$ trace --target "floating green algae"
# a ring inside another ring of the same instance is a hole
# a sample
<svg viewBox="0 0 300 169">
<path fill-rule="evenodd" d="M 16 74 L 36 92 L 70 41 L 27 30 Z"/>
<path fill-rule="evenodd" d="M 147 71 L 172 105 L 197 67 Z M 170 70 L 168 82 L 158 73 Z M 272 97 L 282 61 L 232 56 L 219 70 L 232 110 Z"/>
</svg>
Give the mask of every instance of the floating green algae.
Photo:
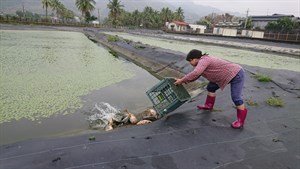
<svg viewBox="0 0 300 169">
<path fill-rule="evenodd" d="M 219 57 L 236 63 L 243 64 L 251 66 L 256 66 L 265 68 L 290 70 L 300 72 L 300 59 L 289 57 L 273 54 L 262 52 L 253 51 L 233 48 L 217 46 L 213 45 L 208 45 L 203 43 L 199 43 L 187 42 L 176 40 L 170 40 L 159 38 L 147 37 L 140 35 L 134 35 L 126 33 L 120 32 L 105 32 L 105 34 L 116 35 L 120 37 L 124 38 L 130 41 L 140 42 L 146 44 L 154 46 L 172 50 L 182 52 L 187 54 L 191 49 L 198 49 L 210 54 L 210 55 Z"/>
<path fill-rule="evenodd" d="M 83 34 L 75 32 L 45 31 L 28 31 L 0 30 L 0 49 L 1 53 L 0 60 L 0 123 L 16 120 L 23 118 L 34 120 L 52 116 L 57 113 L 62 114 L 72 113 L 76 109 L 81 107 L 81 102 L 80 97 L 87 94 L 92 91 L 132 77 L 133 75 L 124 65 L 122 61 L 115 58 L 107 51 L 88 40 Z"/>
</svg>

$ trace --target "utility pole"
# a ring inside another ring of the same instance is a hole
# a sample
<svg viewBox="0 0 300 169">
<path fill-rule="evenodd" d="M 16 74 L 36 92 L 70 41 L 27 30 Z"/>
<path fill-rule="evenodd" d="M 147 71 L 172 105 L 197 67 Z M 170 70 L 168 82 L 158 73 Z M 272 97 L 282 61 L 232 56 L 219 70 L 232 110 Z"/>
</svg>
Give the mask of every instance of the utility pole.
<svg viewBox="0 0 300 169">
<path fill-rule="evenodd" d="M 248 20 L 249 8 L 248 8 L 246 12 L 248 12 L 246 14 L 246 18 L 245 22 L 244 29 L 246 29 L 246 27 Z"/>
</svg>

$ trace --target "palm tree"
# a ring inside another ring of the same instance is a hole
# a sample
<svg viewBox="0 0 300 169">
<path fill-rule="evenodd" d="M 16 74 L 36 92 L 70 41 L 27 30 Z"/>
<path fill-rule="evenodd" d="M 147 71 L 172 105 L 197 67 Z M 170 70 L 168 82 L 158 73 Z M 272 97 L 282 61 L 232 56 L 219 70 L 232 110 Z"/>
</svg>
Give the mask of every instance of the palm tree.
<svg viewBox="0 0 300 169">
<path fill-rule="evenodd" d="M 166 8 L 162 8 L 161 11 L 161 16 L 163 21 L 165 22 L 169 22 L 173 20 L 173 13 L 168 7 Z"/>
<path fill-rule="evenodd" d="M 86 16 L 90 14 L 90 12 L 94 10 L 95 8 L 95 4 L 96 4 L 95 0 L 76 0 L 76 4 L 77 8 L 81 11 L 82 15 L 86 17 Z"/>
<path fill-rule="evenodd" d="M 180 6 L 177 10 L 176 8 L 175 14 L 175 18 L 174 19 L 178 21 L 184 21 L 184 13 L 182 8 Z"/>
<path fill-rule="evenodd" d="M 124 7 L 124 5 L 121 5 L 119 0 L 109 0 L 109 2 L 107 6 L 110 10 L 109 16 L 112 20 L 112 24 L 115 26 L 117 25 L 118 19 L 121 14 L 122 10 L 122 7 Z"/>
<path fill-rule="evenodd" d="M 148 6 L 146 6 L 143 11 L 143 20 L 142 18 L 143 22 L 143 26 L 146 28 L 148 28 L 152 25 L 151 21 L 154 14 L 154 9 L 152 7 Z"/>
<path fill-rule="evenodd" d="M 52 0 L 41 0 L 42 4 L 43 4 L 43 8 L 47 9 L 46 10 L 46 19 L 48 16 L 48 6 L 50 6 Z"/>
<path fill-rule="evenodd" d="M 138 10 L 134 10 L 132 13 L 133 21 L 135 26 L 139 26 L 141 23 L 141 17 L 142 19 L 141 14 Z"/>
<path fill-rule="evenodd" d="M 50 5 L 52 8 L 52 10 L 56 11 L 57 16 L 58 15 L 61 15 L 62 16 L 64 10 L 66 10 L 63 4 L 58 0 L 52 0 L 52 3 L 51 1 Z"/>
</svg>

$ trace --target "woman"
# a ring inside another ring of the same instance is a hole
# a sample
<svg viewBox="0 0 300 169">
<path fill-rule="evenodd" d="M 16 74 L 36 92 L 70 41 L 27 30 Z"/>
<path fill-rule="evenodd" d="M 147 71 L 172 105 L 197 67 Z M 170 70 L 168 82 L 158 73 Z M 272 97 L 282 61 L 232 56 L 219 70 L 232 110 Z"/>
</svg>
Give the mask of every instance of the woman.
<svg viewBox="0 0 300 169">
<path fill-rule="evenodd" d="M 243 127 L 247 114 L 247 110 L 245 107 L 244 102 L 242 98 L 242 94 L 244 83 L 244 71 L 240 65 L 215 57 L 204 54 L 199 50 L 193 49 L 187 55 L 186 59 L 194 68 L 194 70 L 186 75 L 180 79 L 176 79 L 175 85 L 180 85 L 184 83 L 188 83 L 196 80 L 201 76 L 205 77 L 209 82 L 207 86 L 207 90 L 208 92 L 205 104 L 201 106 L 196 106 L 200 109 L 211 110 L 212 112 L 216 97 L 215 93 L 220 87 L 222 91 L 228 84 L 231 84 L 231 96 L 232 100 L 236 106 L 237 112 L 237 120 L 232 123 L 231 126 L 236 129 L 239 129 Z"/>
</svg>

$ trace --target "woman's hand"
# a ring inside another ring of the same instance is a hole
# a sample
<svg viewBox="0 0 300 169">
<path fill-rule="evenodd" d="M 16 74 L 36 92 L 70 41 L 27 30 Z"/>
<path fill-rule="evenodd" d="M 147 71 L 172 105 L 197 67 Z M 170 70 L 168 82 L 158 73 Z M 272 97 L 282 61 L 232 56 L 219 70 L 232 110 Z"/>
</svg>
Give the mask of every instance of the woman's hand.
<svg viewBox="0 0 300 169">
<path fill-rule="evenodd" d="M 178 85 L 182 85 L 183 84 L 183 80 L 181 79 L 174 79 L 176 80 L 174 84 L 178 86 Z"/>
</svg>

